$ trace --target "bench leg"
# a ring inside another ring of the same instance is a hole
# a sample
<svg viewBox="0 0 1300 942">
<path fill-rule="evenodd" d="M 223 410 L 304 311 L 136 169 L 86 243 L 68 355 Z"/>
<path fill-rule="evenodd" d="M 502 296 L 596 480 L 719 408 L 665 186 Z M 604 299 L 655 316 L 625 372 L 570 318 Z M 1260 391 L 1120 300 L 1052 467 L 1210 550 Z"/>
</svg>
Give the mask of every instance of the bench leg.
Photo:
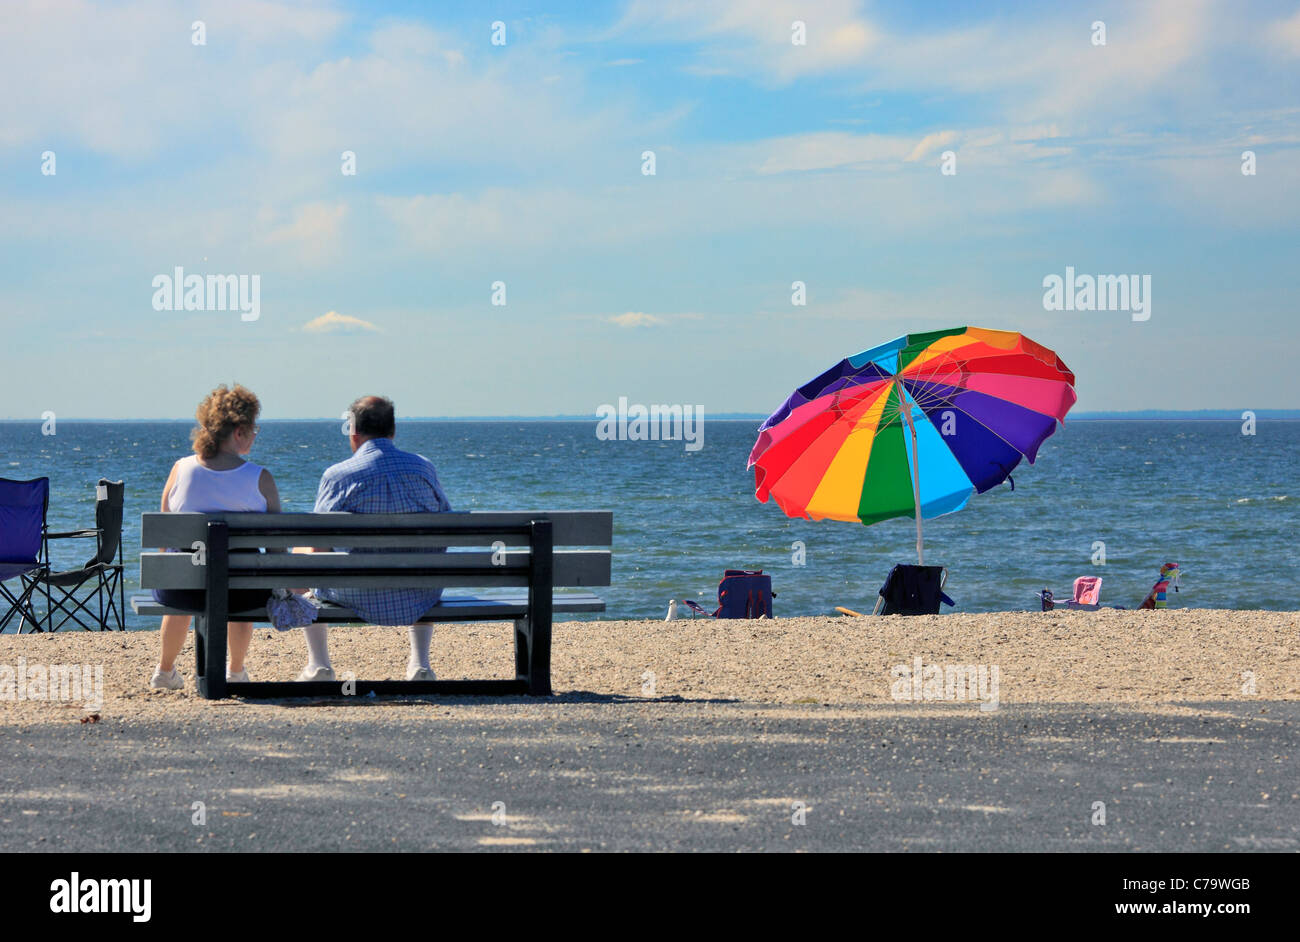
<svg viewBox="0 0 1300 942">
<path fill-rule="evenodd" d="M 542 631 L 541 620 L 530 617 L 515 621 L 515 645 L 516 679 L 526 681 L 528 694 L 534 696 L 549 696 L 552 692 L 550 680 L 550 627 L 548 623 Z"/>
<path fill-rule="evenodd" d="M 519 619 L 514 621 L 515 631 L 515 651 L 516 679 L 526 680 L 529 674 L 530 640 L 529 627 L 526 619 Z"/>
<path fill-rule="evenodd" d="M 198 691 L 205 699 L 221 699 L 227 697 L 225 673 L 226 634 L 224 621 L 219 623 L 223 630 L 213 631 L 212 626 L 216 622 L 211 622 L 204 614 L 194 615 L 195 644 L 196 648 L 196 678 Z"/>
<path fill-rule="evenodd" d="M 199 691 L 206 699 L 222 699 L 227 696 L 226 676 L 228 561 L 228 525 L 222 521 L 210 521 L 207 527 L 207 569 L 205 573 L 205 610 L 195 619 L 196 633 L 201 619 L 203 645 L 202 672 L 198 678 Z"/>
<path fill-rule="evenodd" d="M 549 619 L 534 618 L 531 614 L 529 618 L 528 669 L 527 674 L 529 694 L 533 696 L 549 696 L 552 692 L 550 672 L 551 627 Z"/>
<path fill-rule="evenodd" d="M 527 627 L 528 625 L 528 693 L 534 696 L 549 696 L 552 691 L 550 679 L 550 657 L 552 624 L 553 558 L 553 529 L 550 520 L 535 520 L 530 523 L 530 548 Z"/>
<path fill-rule="evenodd" d="M 193 618 L 193 627 L 195 638 L 195 672 L 196 682 L 202 694 L 202 679 L 206 674 L 206 654 L 207 634 L 205 620 L 203 614 L 196 614 Z"/>
</svg>

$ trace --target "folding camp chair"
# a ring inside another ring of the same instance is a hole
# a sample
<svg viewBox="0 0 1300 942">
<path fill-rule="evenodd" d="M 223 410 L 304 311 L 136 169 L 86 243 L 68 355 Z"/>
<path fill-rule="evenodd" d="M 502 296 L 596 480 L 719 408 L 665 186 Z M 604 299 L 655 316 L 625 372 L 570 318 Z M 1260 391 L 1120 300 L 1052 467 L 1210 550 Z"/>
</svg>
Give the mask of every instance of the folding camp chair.
<svg viewBox="0 0 1300 942">
<path fill-rule="evenodd" d="M 97 553 L 78 569 L 24 576 L 24 582 L 44 586 L 47 602 L 47 630 L 55 631 L 71 620 L 84 630 L 92 630 L 92 624 L 103 630 L 110 630 L 109 618 L 114 621 L 118 630 L 124 630 L 124 571 L 121 542 L 125 483 L 101 478 L 96 488 L 96 527 L 67 532 L 46 533 L 46 559 L 49 560 L 48 541 L 59 539 L 95 538 L 97 542 Z M 61 616 L 56 623 L 56 613 Z"/>
<path fill-rule="evenodd" d="M 49 479 L 43 477 L 27 481 L 0 479 L 0 599 L 9 604 L 0 620 L 0 631 L 4 630 L 15 614 L 20 616 L 18 628 L 19 633 L 28 621 L 38 628 L 40 620 L 32 606 L 33 594 L 37 584 L 32 577 L 48 573 L 48 549 L 44 540 L 46 511 L 48 507 Z M 19 576 L 21 588 L 16 595 L 4 583 Z"/>
<path fill-rule="evenodd" d="M 873 615 L 887 615 L 892 614 L 909 615 L 938 614 L 941 602 L 950 606 L 956 605 L 943 591 L 948 575 L 947 567 L 898 564 L 892 568 L 879 592 Z"/>
<path fill-rule="evenodd" d="M 1096 611 L 1100 609 L 1100 593 L 1102 581 L 1101 577 L 1091 576 L 1081 576 L 1074 581 L 1072 598 L 1068 600 L 1055 598 L 1051 590 L 1045 589 L 1039 594 L 1043 611 L 1049 611 L 1058 608 L 1077 610 Z"/>
</svg>

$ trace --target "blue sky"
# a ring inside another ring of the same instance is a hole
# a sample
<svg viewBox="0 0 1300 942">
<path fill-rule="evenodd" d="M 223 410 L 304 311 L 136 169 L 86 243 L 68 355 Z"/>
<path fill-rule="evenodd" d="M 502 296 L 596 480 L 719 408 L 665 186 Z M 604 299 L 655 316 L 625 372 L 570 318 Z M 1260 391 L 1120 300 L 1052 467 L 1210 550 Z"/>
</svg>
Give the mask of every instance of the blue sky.
<svg viewBox="0 0 1300 942">
<path fill-rule="evenodd" d="M 1078 377 L 1079 410 L 1300 407 L 1295 280 L 1300 194 L 1300 11 L 1286 3 L 893 4 L 848 2 L 661 2 L 545 4 L 304 3 L 245 0 L 191 3 L 8 3 L 0 43 L 0 357 L 0 417 L 183 417 L 214 384 L 239 380 L 260 394 L 266 418 L 333 416 L 360 393 L 387 393 L 405 415 L 592 414 L 604 402 L 700 404 L 706 413 L 771 411 L 796 387 L 841 358 L 907 332 L 967 324 L 1018 330 L 1057 350 Z M 1152 318 L 1138 323 L 1123 311 L 1044 311 L 1042 279 L 1070 267 L 1081 273 L 1151 275 Z M 262 311 L 255 322 L 228 311 L 155 311 L 151 280 L 179 266 L 194 274 L 259 275 Z M 791 305 L 792 282 L 807 283 L 807 305 Z M 357 174 L 341 174 L 341 152 L 356 153 Z M 1257 174 L 1241 174 L 1242 151 L 1256 153 Z M 807 45 L 791 43 L 793 21 L 806 24 Z M 642 175 L 643 151 L 655 151 L 656 175 Z M 505 46 L 491 44 L 493 20 L 505 23 Z M 491 305 L 495 281 L 506 282 L 506 305 Z M 207 45 L 192 44 L 192 21 L 203 21 Z M 939 172 L 944 151 L 956 154 L 956 174 Z M 41 174 L 43 152 L 55 152 L 57 173 Z M 1094 45 L 1093 22 L 1105 22 L 1106 45 Z"/>
</svg>

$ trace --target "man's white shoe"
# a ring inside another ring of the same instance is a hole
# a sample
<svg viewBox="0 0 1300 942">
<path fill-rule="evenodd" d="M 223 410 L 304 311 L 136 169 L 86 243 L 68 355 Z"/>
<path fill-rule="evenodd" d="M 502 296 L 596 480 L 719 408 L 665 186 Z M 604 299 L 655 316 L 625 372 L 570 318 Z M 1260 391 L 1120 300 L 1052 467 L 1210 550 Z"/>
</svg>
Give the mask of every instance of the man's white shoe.
<svg viewBox="0 0 1300 942">
<path fill-rule="evenodd" d="M 429 668 L 422 668 L 417 666 L 415 667 L 408 667 L 407 674 L 407 680 L 428 681 L 436 680 L 436 676 L 433 670 Z"/>
<path fill-rule="evenodd" d="M 238 672 L 227 672 L 226 678 L 227 682 L 249 682 L 249 678 L 246 670 L 242 670 Z"/>
<path fill-rule="evenodd" d="M 182 689 L 184 686 L 184 679 L 175 668 L 166 673 L 157 668 L 150 679 L 150 687 L 154 689 Z"/>
<path fill-rule="evenodd" d="M 318 667 L 313 670 L 308 667 L 304 669 L 296 679 L 300 682 L 310 682 L 333 681 L 336 679 L 334 670 L 330 667 Z"/>
</svg>

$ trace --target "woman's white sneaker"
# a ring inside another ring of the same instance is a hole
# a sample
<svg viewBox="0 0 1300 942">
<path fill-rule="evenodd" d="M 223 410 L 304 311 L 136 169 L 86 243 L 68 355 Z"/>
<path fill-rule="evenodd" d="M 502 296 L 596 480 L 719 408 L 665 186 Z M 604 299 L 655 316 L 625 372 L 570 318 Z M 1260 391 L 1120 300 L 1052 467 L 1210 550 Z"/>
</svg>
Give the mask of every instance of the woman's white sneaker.
<svg viewBox="0 0 1300 942">
<path fill-rule="evenodd" d="M 309 667 L 304 669 L 296 679 L 300 682 L 312 682 L 333 681 L 336 679 L 334 670 L 330 667 L 317 667 L 313 669 Z"/>
<path fill-rule="evenodd" d="M 167 689 L 172 690 L 184 688 L 184 679 L 174 667 L 171 671 L 164 672 L 160 669 L 155 670 L 150 681 L 150 687 L 154 689 Z"/>
<path fill-rule="evenodd" d="M 227 672 L 226 678 L 227 682 L 249 682 L 249 678 L 246 670 L 242 670 L 237 672 Z"/>
</svg>

